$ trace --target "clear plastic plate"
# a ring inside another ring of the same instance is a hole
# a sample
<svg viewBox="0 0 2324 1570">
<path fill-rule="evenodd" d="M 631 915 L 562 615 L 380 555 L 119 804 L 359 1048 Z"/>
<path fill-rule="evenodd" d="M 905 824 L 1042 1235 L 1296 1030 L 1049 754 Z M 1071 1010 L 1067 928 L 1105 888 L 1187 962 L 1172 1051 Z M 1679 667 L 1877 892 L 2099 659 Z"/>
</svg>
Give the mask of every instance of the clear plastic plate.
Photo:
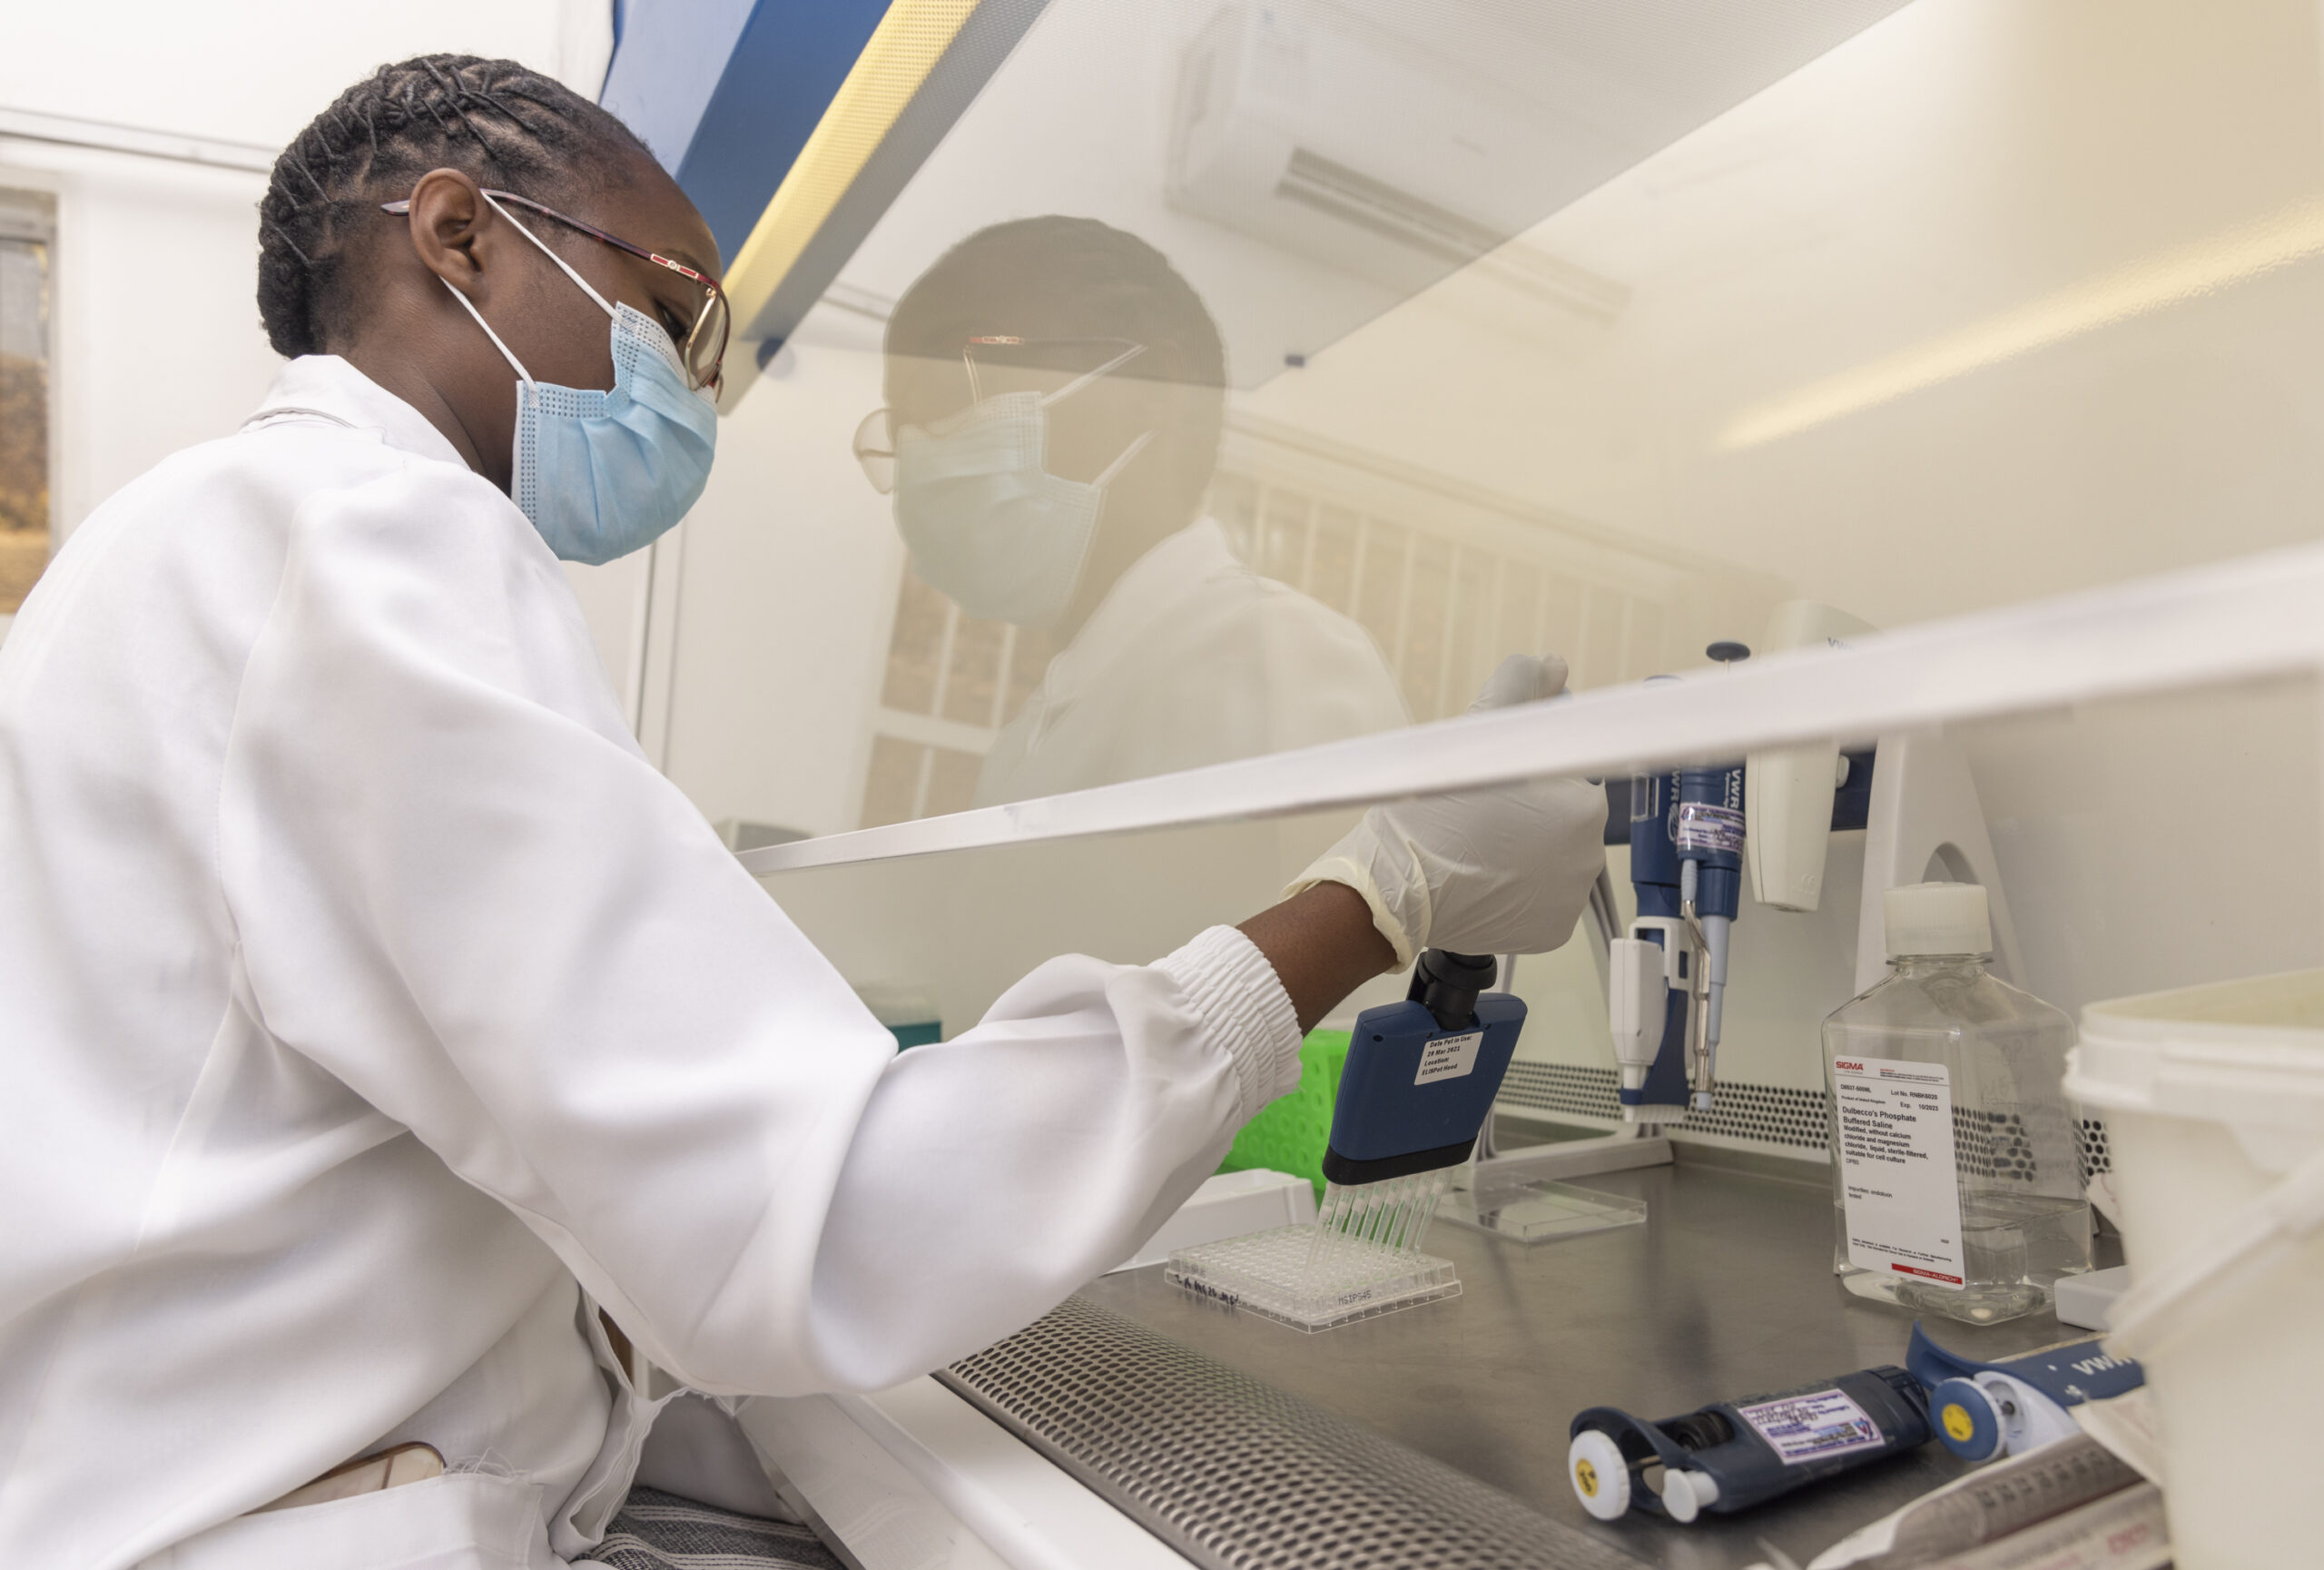
<svg viewBox="0 0 2324 1570">
<path fill-rule="evenodd" d="M 1452 1190 L 1441 1202 L 1436 1214 L 1443 1219 L 1518 1241 L 1534 1243 L 1645 1222 L 1648 1208 L 1645 1200 L 1518 1174 L 1487 1171 L 1473 1178 L 1471 1189 Z"/>
<path fill-rule="evenodd" d="M 1166 1265 L 1165 1279 L 1200 1295 L 1260 1315 L 1304 1332 L 1315 1332 L 1458 1295 L 1461 1289 L 1452 1263 L 1407 1249 L 1391 1249 L 1306 1223 L 1177 1250 Z"/>
</svg>

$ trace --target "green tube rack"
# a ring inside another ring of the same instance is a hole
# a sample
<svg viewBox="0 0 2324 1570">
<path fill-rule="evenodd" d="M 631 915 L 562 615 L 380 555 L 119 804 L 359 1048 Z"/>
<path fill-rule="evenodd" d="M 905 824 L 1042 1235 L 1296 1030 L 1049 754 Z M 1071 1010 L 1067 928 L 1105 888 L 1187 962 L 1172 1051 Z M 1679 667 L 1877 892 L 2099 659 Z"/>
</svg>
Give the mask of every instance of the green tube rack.
<svg viewBox="0 0 2324 1570">
<path fill-rule="evenodd" d="M 1339 1085 L 1352 1041 L 1348 1031 L 1318 1029 L 1305 1036 L 1299 1052 L 1303 1072 L 1297 1089 L 1270 1104 L 1239 1131 L 1219 1170 L 1225 1171 L 1262 1169 L 1304 1177 L 1312 1182 L 1320 1200 L 1326 1185 L 1321 1167 L 1331 1129 Z"/>
</svg>

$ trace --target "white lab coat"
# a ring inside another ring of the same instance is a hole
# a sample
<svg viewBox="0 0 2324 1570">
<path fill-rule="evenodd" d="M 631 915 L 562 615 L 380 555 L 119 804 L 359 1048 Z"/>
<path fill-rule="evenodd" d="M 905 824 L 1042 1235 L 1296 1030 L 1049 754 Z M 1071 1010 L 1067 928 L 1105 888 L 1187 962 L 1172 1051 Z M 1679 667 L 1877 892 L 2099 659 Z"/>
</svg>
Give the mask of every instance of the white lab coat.
<svg viewBox="0 0 2324 1570">
<path fill-rule="evenodd" d="M 1063 957 L 1037 969 L 958 1041 L 898 1056 L 891 1038 L 627 736 L 564 575 L 532 528 L 418 413 L 335 358 L 296 360 L 244 432 L 175 456 L 99 509 L 60 554 L 0 651 L 0 1564 L 54 1570 L 547 1566 L 585 1554 L 624 1495 L 649 1413 L 611 1364 L 591 1304 L 602 1303 L 655 1362 L 716 1393 L 882 1387 L 1016 1329 L 1127 1253 L 1214 1167 L 1235 1126 L 1296 1081 L 1297 1024 L 1265 957 L 1232 929 L 1215 928 L 1150 968 Z M 436 1445 L 454 1475 L 340 1505 L 237 1518 L 340 1461 L 409 1437 Z"/>
<path fill-rule="evenodd" d="M 977 805 L 1020 800 L 1401 727 L 1409 720 L 1395 681 L 1369 635 L 1354 622 L 1303 593 L 1255 573 L 1235 555 L 1219 523 L 1206 517 L 1157 543 L 1122 574 L 1068 645 L 1054 657 L 1039 686 L 997 739 L 980 773 Z"/>
</svg>

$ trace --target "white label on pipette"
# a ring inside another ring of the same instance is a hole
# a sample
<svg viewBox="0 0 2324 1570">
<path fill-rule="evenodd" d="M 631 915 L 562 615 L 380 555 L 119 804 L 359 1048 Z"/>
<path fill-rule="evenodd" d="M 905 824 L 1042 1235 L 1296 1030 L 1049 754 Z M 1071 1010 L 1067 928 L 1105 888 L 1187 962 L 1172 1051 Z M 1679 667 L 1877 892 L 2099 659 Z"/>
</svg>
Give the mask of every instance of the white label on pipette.
<svg viewBox="0 0 2324 1570">
<path fill-rule="evenodd" d="M 1691 852 L 1741 854 L 1746 841 L 1746 815 L 1737 808 L 1707 803 L 1680 803 L 1674 832 L 1675 847 L 1682 856 Z"/>
<path fill-rule="evenodd" d="M 1944 1290 L 1965 1287 L 1963 1233 L 1953 1129 L 1953 1097 L 1948 1071 L 1945 1064 L 1844 1056 L 1833 1060 L 1849 1263 L 1856 1268 L 1907 1278 Z"/>
<path fill-rule="evenodd" d="M 1418 1085 L 1442 1080 L 1466 1076 L 1472 1072 L 1482 1037 L 1482 1032 L 1470 1032 L 1462 1034 L 1433 1040 L 1424 1043 L 1414 1084 Z"/>
<path fill-rule="evenodd" d="M 1885 1442 L 1877 1427 L 1864 1410 L 1839 1388 L 1827 1388 L 1738 1407 L 1735 1411 L 1774 1449 L 1784 1465 L 1798 1465 L 1867 1448 L 1879 1448 Z"/>
</svg>

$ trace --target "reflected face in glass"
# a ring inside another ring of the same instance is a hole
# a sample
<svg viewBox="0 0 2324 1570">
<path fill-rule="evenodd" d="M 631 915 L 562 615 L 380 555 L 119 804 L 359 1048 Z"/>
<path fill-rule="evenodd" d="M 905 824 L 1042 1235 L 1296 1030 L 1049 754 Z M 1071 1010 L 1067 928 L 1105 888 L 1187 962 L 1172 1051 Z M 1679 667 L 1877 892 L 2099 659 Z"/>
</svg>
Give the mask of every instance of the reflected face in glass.
<svg viewBox="0 0 2324 1570">
<path fill-rule="evenodd" d="M 956 245 L 901 296 L 889 319 L 882 407 L 855 430 L 854 454 L 872 487 L 888 495 L 912 562 L 900 598 L 884 703 L 890 712 L 992 730 L 965 800 L 962 760 L 932 750 L 966 736 L 901 731 L 874 757 L 865 821 L 921 815 L 945 806 L 1025 799 L 1384 728 L 1405 719 L 1394 682 L 1362 627 L 1303 593 L 1261 580 L 1215 510 L 1212 490 L 1226 419 L 1224 347 L 1203 301 L 1154 243 L 1090 220 L 1051 217 L 993 226 Z"/>
<path fill-rule="evenodd" d="M 897 525 L 928 578 L 973 616 L 1039 629 L 1057 626 L 1071 610 L 1107 501 L 1107 486 L 1152 442 L 1153 430 L 1141 431 L 1096 478 L 1083 483 L 1058 476 L 1048 460 L 1050 410 L 1147 352 L 1142 343 L 1114 343 L 1112 356 L 1050 391 L 1028 387 L 988 394 L 976 365 L 979 349 L 1026 347 L 1023 340 L 972 339 L 962 356 L 974 402 L 968 410 L 923 424 L 896 422 L 891 410 L 879 410 L 858 428 L 854 453 L 875 489 L 893 489 Z"/>
<path fill-rule="evenodd" d="M 891 402 L 863 420 L 853 438 L 854 454 L 872 487 L 895 496 L 897 523 L 929 580 L 980 617 L 996 617 L 1069 638 L 1134 562 L 1196 517 L 1216 453 L 1217 392 L 1164 380 L 1169 356 L 1128 336 L 1038 337 L 976 332 L 960 341 L 959 355 L 890 354 L 886 384 Z"/>
</svg>

